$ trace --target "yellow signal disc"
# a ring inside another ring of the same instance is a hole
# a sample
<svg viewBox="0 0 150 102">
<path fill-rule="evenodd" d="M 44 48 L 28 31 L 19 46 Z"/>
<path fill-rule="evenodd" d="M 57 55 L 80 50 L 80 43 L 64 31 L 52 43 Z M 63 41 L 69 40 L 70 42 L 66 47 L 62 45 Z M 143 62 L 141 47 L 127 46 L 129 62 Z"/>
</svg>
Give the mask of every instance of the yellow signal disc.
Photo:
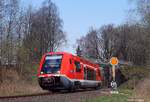
<svg viewBox="0 0 150 102">
<path fill-rule="evenodd" d="M 113 65 L 117 65 L 119 61 L 118 61 L 117 57 L 112 57 L 110 60 L 110 64 Z"/>
</svg>

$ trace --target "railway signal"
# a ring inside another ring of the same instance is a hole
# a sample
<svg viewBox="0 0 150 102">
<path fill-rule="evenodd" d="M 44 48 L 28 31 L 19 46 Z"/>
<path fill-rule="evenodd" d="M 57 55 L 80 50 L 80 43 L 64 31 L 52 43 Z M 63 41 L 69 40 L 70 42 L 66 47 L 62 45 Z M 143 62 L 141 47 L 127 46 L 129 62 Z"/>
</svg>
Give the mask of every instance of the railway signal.
<svg viewBox="0 0 150 102">
<path fill-rule="evenodd" d="M 117 84 L 115 80 L 116 73 L 115 72 L 115 66 L 118 65 L 119 61 L 117 57 L 113 57 L 110 59 L 110 63 L 112 66 L 112 75 L 113 79 L 111 83 L 112 90 L 111 93 L 118 93 L 117 88 Z"/>
</svg>

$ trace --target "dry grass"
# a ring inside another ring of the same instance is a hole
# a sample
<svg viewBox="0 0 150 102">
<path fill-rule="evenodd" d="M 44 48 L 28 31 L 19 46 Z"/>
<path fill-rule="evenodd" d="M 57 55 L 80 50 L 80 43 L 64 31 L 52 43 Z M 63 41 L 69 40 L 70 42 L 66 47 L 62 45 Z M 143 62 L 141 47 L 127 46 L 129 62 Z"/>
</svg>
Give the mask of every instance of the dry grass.
<svg viewBox="0 0 150 102">
<path fill-rule="evenodd" d="M 131 90 L 135 88 L 137 84 L 141 82 L 141 80 L 143 80 L 149 76 L 150 74 L 150 69 L 146 67 L 125 67 L 121 69 L 122 72 L 128 80 L 119 87 L 122 88 L 127 89 L 131 89 Z"/>
<path fill-rule="evenodd" d="M 138 85 L 136 87 L 134 92 L 134 96 L 132 97 L 144 99 L 144 102 L 150 102 L 150 77 L 146 78 L 145 79 L 140 81 Z"/>
<path fill-rule="evenodd" d="M 4 96 L 19 95 L 29 94 L 40 93 L 44 91 L 37 85 L 33 84 L 28 84 L 24 82 L 20 82 L 22 83 L 18 82 L 19 83 L 12 82 L 7 82 L 3 83 L 0 87 L 0 96 Z"/>
<path fill-rule="evenodd" d="M 36 80 L 33 81 L 31 78 L 32 81 L 28 80 L 30 81 L 24 80 L 22 79 L 15 70 L 6 70 L 4 71 L 3 72 L 3 83 L 0 84 L 0 96 L 7 96 L 18 95 L 31 94 L 44 92 L 39 86 Z"/>
</svg>

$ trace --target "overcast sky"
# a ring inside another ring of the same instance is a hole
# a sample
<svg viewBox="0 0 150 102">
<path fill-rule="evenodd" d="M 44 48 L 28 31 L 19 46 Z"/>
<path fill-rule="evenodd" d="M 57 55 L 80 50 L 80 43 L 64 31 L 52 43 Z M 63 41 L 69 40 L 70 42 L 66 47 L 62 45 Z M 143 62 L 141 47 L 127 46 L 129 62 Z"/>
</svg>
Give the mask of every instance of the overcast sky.
<svg viewBox="0 0 150 102">
<path fill-rule="evenodd" d="M 52 0 L 56 5 L 58 8 L 58 12 L 59 10 L 60 17 L 63 21 L 64 28 L 65 32 L 67 32 L 68 45 L 63 50 L 67 51 L 68 52 L 75 53 L 75 49 L 73 47 L 76 41 L 76 39 L 80 38 L 82 36 L 86 35 L 86 34 L 91 26 L 92 26 L 95 28 L 100 28 L 102 25 L 111 24 L 109 23 L 117 25 L 125 22 L 127 17 L 127 13 L 131 5 L 132 4 L 128 1 L 130 0 Z M 44 0 L 22 0 L 22 5 L 24 5 L 26 6 L 30 4 L 33 5 L 34 8 L 38 8 Z"/>
</svg>

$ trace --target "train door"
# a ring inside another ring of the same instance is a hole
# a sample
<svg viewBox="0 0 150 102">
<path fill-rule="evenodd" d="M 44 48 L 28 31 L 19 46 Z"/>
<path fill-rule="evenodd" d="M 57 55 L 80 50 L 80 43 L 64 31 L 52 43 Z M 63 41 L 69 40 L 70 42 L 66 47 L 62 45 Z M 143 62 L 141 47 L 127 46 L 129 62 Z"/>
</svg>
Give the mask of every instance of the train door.
<svg viewBox="0 0 150 102">
<path fill-rule="evenodd" d="M 70 76 L 70 78 L 75 78 L 75 72 L 74 63 L 73 59 L 70 59 L 70 70 L 71 74 L 69 74 Z"/>
<path fill-rule="evenodd" d="M 84 68 L 84 79 L 87 80 L 87 69 L 85 65 Z"/>
<path fill-rule="evenodd" d="M 75 59 L 74 63 L 75 71 L 75 78 L 78 79 L 82 79 L 82 75 L 83 77 L 82 72 L 82 66 L 80 62 L 81 61 L 76 61 Z"/>
</svg>

